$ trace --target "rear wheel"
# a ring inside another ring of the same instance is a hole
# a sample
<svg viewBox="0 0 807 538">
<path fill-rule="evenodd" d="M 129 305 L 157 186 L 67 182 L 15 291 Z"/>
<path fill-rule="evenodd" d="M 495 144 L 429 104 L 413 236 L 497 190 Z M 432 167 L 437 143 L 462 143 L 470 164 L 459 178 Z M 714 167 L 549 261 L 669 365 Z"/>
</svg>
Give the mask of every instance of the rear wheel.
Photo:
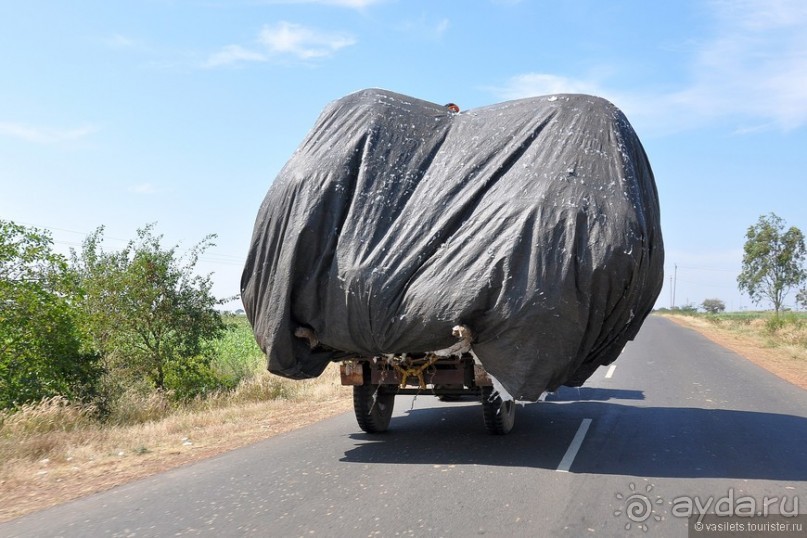
<svg viewBox="0 0 807 538">
<path fill-rule="evenodd" d="M 512 400 L 503 401 L 499 395 L 494 393 L 492 387 L 482 387 L 482 396 L 483 416 L 486 429 L 490 434 L 497 435 L 503 435 L 509 433 L 512 429 L 514 425 L 516 403 Z"/>
<path fill-rule="evenodd" d="M 353 386 L 353 395 L 354 411 L 359 427 L 367 433 L 380 433 L 386 431 L 389 425 L 393 410 L 395 393 L 394 388 L 381 385 L 368 384 Z"/>
</svg>

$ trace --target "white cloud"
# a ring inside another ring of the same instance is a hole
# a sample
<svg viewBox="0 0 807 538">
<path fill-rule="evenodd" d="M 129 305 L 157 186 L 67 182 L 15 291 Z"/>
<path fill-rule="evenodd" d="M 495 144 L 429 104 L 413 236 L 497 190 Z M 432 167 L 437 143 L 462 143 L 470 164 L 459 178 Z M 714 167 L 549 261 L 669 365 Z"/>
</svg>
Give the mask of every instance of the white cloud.
<svg viewBox="0 0 807 538">
<path fill-rule="evenodd" d="M 525 73 L 510 78 L 504 86 L 488 88 L 500 98 L 509 100 L 550 94 L 571 93 L 584 93 L 602 95 L 603 91 L 595 82 L 573 79 L 557 75 L 542 73 Z"/>
<path fill-rule="evenodd" d="M 247 62 L 261 62 L 267 60 L 266 56 L 259 52 L 247 49 L 238 45 L 229 45 L 224 47 L 218 52 L 211 55 L 203 66 L 211 68 Z"/>
<path fill-rule="evenodd" d="M 265 46 L 270 55 L 291 55 L 304 60 L 327 57 L 341 49 L 356 43 L 356 39 L 349 34 L 338 32 L 327 32 L 285 21 L 276 24 L 264 26 L 259 37 L 260 43 Z"/>
<path fill-rule="evenodd" d="M 807 3 L 800 0 L 714 0 L 708 5 L 713 9 L 714 23 L 712 35 L 701 41 L 690 58 L 689 78 L 680 88 L 663 91 L 649 88 L 625 90 L 609 85 L 607 76 L 597 80 L 584 77 L 576 78 L 548 73 L 524 73 L 512 77 L 502 86 L 487 89 L 500 98 L 511 99 L 553 93 L 589 93 L 605 97 L 624 110 L 633 123 L 643 123 L 646 130 L 657 133 L 686 130 L 717 122 L 728 122 L 738 134 L 776 128 L 787 131 L 807 125 Z"/>
<path fill-rule="evenodd" d="M 638 127 L 642 124 L 642 132 L 652 131 L 656 133 L 669 131 L 668 124 L 662 121 L 662 127 L 652 127 L 659 114 L 659 97 L 654 94 L 635 94 L 613 90 L 599 81 L 599 77 L 593 77 L 577 79 L 546 73 L 526 73 L 510 77 L 503 86 L 485 88 L 499 99 L 504 100 L 510 100 L 554 94 L 585 94 L 598 96 L 607 99 L 623 111 L 634 126 Z"/>
<path fill-rule="evenodd" d="M 330 56 L 339 50 L 357 43 L 356 39 L 352 35 L 341 32 L 328 32 L 285 21 L 272 25 L 264 25 L 257 39 L 257 44 L 250 48 L 239 45 L 227 45 L 217 52 L 212 54 L 202 66 L 206 68 L 214 68 L 252 62 L 266 62 L 273 58 L 280 58 L 288 56 L 303 60 L 312 60 Z"/>
<path fill-rule="evenodd" d="M 8 136 L 30 142 L 42 144 L 48 144 L 75 141 L 83 138 L 97 131 L 97 127 L 91 126 L 84 126 L 72 129 L 63 129 L 28 125 L 23 123 L 5 122 L 0 122 L 0 135 Z"/>
<path fill-rule="evenodd" d="M 667 97 L 680 108 L 708 118 L 735 116 L 761 124 L 772 124 L 784 130 L 794 129 L 807 123 L 807 4 L 801 0 L 715 0 L 712 4 L 717 23 L 715 35 L 703 44 L 696 56 L 692 69 L 692 80 L 689 86 Z"/>
<path fill-rule="evenodd" d="M 801 0 L 712 0 L 711 4 L 718 22 L 731 29 L 736 28 L 742 28 L 757 31 L 775 30 L 785 27 L 791 26 L 795 28 L 801 27 L 807 19 L 807 5 Z"/>
</svg>

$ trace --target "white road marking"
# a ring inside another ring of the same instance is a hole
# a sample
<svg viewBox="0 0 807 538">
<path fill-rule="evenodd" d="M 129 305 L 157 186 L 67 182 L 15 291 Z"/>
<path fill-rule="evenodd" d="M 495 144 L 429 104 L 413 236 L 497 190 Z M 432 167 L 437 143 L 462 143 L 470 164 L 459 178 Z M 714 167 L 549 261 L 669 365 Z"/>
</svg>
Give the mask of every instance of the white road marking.
<svg viewBox="0 0 807 538">
<path fill-rule="evenodd" d="M 608 369 L 605 375 L 605 378 L 608 379 L 612 377 L 616 367 L 616 364 L 611 364 Z"/>
<path fill-rule="evenodd" d="M 580 448 L 592 421 L 590 418 L 584 418 L 579 428 L 565 454 L 557 468 L 557 472 L 569 472 L 571 466 Z"/>
</svg>

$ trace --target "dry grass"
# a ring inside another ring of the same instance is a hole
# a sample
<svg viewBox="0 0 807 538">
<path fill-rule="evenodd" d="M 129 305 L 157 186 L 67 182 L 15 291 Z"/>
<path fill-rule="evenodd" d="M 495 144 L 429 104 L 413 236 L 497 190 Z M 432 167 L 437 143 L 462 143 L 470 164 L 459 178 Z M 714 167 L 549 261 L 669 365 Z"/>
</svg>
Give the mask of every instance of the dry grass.
<svg viewBox="0 0 807 538">
<path fill-rule="evenodd" d="M 93 410 L 79 407 L 57 398 L 27 407 L 13 414 L 0 414 L 0 522 L 44 507 L 108 488 L 282 433 L 348 410 L 352 408 L 349 389 L 340 385 L 338 368 L 331 367 L 318 380 L 288 381 L 267 373 L 243 383 L 237 390 L 194 402 L 178 410 L 171 410 L 159 396 L 151 396 L 152 401 L 141 402 L 145 408 L 159 411 L 160 418 L 131 425 L 101 425 L 93 417 Z"/>
<path fill-rule="evenodd" d="M 779 320 L 761 317 L 752 318 L 725 316 L 688 316 L 667 314 L 667 316 L 680 324 L 696 330 L 705 336 L 786 380 L 807 390 L 807 319 L 801 317 L 783 318 Z"/>
</svg>

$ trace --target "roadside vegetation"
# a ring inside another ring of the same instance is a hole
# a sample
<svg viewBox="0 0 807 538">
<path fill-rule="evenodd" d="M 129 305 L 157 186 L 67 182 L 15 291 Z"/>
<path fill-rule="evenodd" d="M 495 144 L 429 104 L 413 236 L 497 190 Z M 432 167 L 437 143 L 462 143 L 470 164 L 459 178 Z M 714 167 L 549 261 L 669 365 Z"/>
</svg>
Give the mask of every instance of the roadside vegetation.
<svg viewBox="0 0 807 538">
<path fill-rule="evenodd" d="M 0 220 L 0 425 L 0 433 L 20 417 L 58 411 L 59 417 L 73 409 L 83 422 L 124 426 L 162 419 L 176 411 L 254 401 L 293 399 L 301 386 L 264 373 L 265 361 L 245 317 L 221 312 L 217 307 L 234 298 L 218 299 L 211 294 L 211 275 L 199 275 L 194 271 L 201 255 L 215 243 L 212 234 L 180 254 L 178 246 L 164 247 L 152 224 L 137 231 L 137 238 L 116 252 L 103 249 L 103 227 L 96 230 L 67 258 L 55 252 L 48 232 Z"/>
<path fill-rule="evenodd" d="M 108 488 L 277 435 L 352 409 L 351 392 L 340 384 L 338 368 L 331 366 L 317 379 L 298 381 L 283 379 L 266 372 L 261 364 L 260 370 L 242 379 L 234 389 L 223 390 L 181 402 L 172 401 L 164 395 L 154 392 L 129 398 L 130 412 L 118 414 L 115 421 L 99 420 L 97 411 L 91 407 L 57 396 L 0 413 L 0 502 L 0 521 Z"/>
<path fill-rule="evenodd" d="M 693 308 L 689 309 L 684 308 L 672 310 L 662 308 L 655 312 L 662 314 L 686 317 L 696 319 L 727 331 L 741 335 L 756 337 L 769 348 L 792 346 L 807 349 L 807 312 L 786 311 L 778 315 L 774 312 L 766 311 L 720 312 L 719 313 L 701 312 Z"/>
<path fill-rule="evenodd" d="M 42 507 L 269 436 L 350 408 L 350 393 L 339 384 L 338 370 L 330 368 L 316 380 L 292 381 L 269 374 L 245 316 L 222 313 L 219 306 L 232 298 L 218 299 L 211 294 L 211 277 L 197 275 L 194 267 L 216 236 L 208 236 L 181 255 L 178 246 L 166 247 L 152 225 L 146 226 L 120 251 L 105 251 L 101 227 L 67 258 L 55 252 L 48 232 L 0 220 L 0 494 L 0 521 Z"/>
<path fill-rule="evenodd" d="M 756 305 L 767 303 L 773 306 L 773 311 L 739 312 L 725 312 L 725 302 L 718 298 L 707 298 L 698 306 L 690 304 L 671 309 L 658 309 L 657 313 L 671 315 L 678 321 L 703 333 L 711 339 L 807 390 L 807 312 L 797 312 L 786 306 L 787 298 L 795 298 L 794 308 L 807 308 L 807 251 L 803 232 L 795 226 L 788 227 L 784 220 L 773 213 L 759 217 L 758 221 L 746 230 L 741 270 L 737 278 L 738 288 L 747 294 Z"/>
<path fill-rule="evenodd" d="M 672 310 L 660 309 L 656 313 L 668 316 L 682 324 L 698 331 L 725 347 L 770 370 L 785 379 L 807 390 L 807 312 L 784 311 L 778 314 L 774 311 L 759 311 L 704 313 L 691 307 Z"/>
<path fill-rule="evenodd" d="M 741 271 L 737 278 L 739 290 L 746 292 L 757 305 L 767 300 L 773 305 L 776 317 L 783 309 L 785 299 L 792 290 L 797 290 L 796 301 L 807 306 L 807 290 L 804 286 L 807 281 L 807 249 L 802 231 L 794 226 L 787 228 L 785 221 L 773 213 L 759 217 L 757 223 L 749 227 L 747 232 Z"/>
<path fill-rule="evenodd" d="M 0 521 L 60 502 L 117 485 L 227 450 L 248 444 L 351 409 L 351 392 L 340 384 L 338 368 L 334 365 L 316 380 L 292 381 L 267 373 L 265 359 L 255 343 L 245 316 L 225 315 L 223 332 L 212 344 L 211 371 L 228 382 L 220 388 L 192 398 L 178 399 L 170 393 L 146 389 L 126 391 L 110 415 L 101 414 L 93 403 L 71 400 L 61 395 L 49 397 L 0 412 L 0 491 L 4 500 L 0 505 Z"/>
</svg>

